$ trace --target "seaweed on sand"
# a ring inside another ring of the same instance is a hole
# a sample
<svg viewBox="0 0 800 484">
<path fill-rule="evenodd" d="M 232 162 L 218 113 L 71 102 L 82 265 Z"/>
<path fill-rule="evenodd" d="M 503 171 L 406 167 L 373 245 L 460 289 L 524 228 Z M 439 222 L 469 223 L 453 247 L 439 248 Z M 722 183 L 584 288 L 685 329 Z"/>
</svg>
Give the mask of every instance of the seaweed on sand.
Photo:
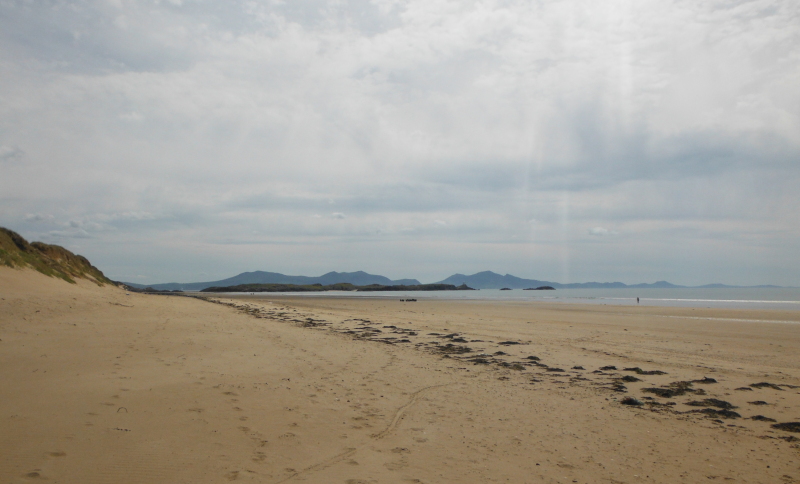
<svg viewBox="0 0 800 484">
<path fill-rule="evenodd" d="M 758 383 L 755 383 L 750 385 L 750 387 L 757 388 L 770 388 L 776 390 L 783 391 L 783 389 L 778 386 L 778 385 L 766 382 L 762 382 Z"/>
<path fill-rule="evenodd" d="M 662 375 L 666 374 L 666 372 L 659 370 L 655 370 L 645 371 L 638 367 L 635 367 L 631 368 L 624 368 L 623 372 L 624 371 L 631 371 L 636 373 L 640 375 Z"/>
<path fill-rule="evenodd" d="M 737 407 L 726 401 L 721 400 L 714 398 L 708 398 L 701 401 L 691 401 L 686 403 L 686 405 L 693 406 L 710 407 L 714 407 L 724 409 L 733 409 Z"/>
<path fill-rule="evenodd" d="M 785 423 L 779 423 L 771 425 L 771 427 L 776 429 L 785 431 L 792 432 L 800 433 L 800 422 L 787 422 Z"/>
<path fill-rule="evenodd" d="M 689 393 L 693 393 L 699 395 L 704 395 L 706 391 L 700 390 L 696 390 L 692 388 L 693 383 L 688 381 L 678 381 L 669 384 L 666 388 L 645 388 L 641 391 L 648 393 L 652 393 L 663 398 L 671 398 Z"/>
<path fill-rule="evenodd" d="M 741 415 L 736 412 L 729 410 L 724 409 L 722 410 L 717 410 L 710 408 L 705 408 L 701 410 L 693 410 L 688 413 L 696 413 L 703 414 L 710 417 L 726 419 L 735 418 L 741 418 Z"/>
<path fill-rule="evenodd" d="M 463 354 L 473 352 L 472 348 L 466 346 L 456 345 L 449 343 L 448 344 L 436 346 L 433 351 L 443 354 Z"/>
</svg>

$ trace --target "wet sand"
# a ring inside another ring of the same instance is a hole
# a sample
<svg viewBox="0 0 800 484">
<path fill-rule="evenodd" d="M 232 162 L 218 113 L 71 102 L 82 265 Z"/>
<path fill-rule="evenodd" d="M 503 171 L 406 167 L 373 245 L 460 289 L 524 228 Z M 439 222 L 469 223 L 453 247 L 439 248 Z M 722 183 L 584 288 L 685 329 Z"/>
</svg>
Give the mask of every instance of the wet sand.
<svg viewBox="0 0 800 484">
<path fill-rule="evenodd" d="M 252 297 L 200 299 L 141 295 L 82 282 L 75 286 L 31 272 L 0 268 L 0 474 L 5 482 L 311 482 L 315 483 L 464 482 L 791 482 L 800 481 L 800 433 L 773 428 L 773 424 L 800 422 L 800 329 L 799 312 L 572 305 L 506 302 Z M 624 398 L 634 398 L 643 405 L 622 405 Z M 776 422 L 750 419 L 759 415 Z"/>
</svg>

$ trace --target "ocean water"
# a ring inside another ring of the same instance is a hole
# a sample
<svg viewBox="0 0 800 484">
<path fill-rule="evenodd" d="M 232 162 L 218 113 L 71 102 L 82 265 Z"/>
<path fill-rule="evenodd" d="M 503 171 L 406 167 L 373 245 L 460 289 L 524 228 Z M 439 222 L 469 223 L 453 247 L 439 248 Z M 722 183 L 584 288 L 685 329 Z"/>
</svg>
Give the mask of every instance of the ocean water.
<svg viewBox="0 0 800 484">
<path fill-rule="evenodd" d="M 620 288 L 622 289 L 561 289 L 549 291 L 526 291 L 519 289 L 504 291 L 497 289 L 486 289 L 475 291 L 398 291 L 364 292 L 330 291 L 319 293 L 259 293 L 266 297 L 276 295 L 286 295 L 308 297 L 343 297 L 415 299 L 483 300 L 532 301 L 618 305 L 636 305 L 638 296 L 640 305 L 655 306 L 763 309 L 792 310 L 800 310 L 800 288 L 702 288 L 640 289 Z"/>
</svg>

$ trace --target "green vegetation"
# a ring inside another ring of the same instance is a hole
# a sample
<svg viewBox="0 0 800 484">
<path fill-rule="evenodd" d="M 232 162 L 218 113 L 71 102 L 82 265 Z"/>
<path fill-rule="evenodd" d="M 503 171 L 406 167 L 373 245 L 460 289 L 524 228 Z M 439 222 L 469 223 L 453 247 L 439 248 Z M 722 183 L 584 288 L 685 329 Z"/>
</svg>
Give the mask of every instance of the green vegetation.
<svg viewBox="0 0 800 484">
<path fill-rule="evenodd" d="M 77 255 L 62 247 L 38 242 L 29 243 L 22 236 L 8 229 L 0 227 L 0 264 L 13 268 L 19 268 L 30 267 L 48 276 L 60 278 L 71 283 L 75 283 L 74 278 L 81 278 L 90 280 L 100 285 L 113 282 L 106 278 L 102 272 L 91 264 L 85 257 Z"/>
<path fill-rule="evenodd" d="M 311 292 L 334 291 L 429 291 L 454 290 L 474 290 L 464 285 L 458 286 L 447 284 L 396 285 L 381 285 L 377 284 L 362 286 L 358 286 L 348 283 L 338 283 L 327 285 L 318 284 L 308 285 L 282 284 L 246 284 L 222 287 L 210 287 L 202 290 L 201 292 Z"/>
</svg>

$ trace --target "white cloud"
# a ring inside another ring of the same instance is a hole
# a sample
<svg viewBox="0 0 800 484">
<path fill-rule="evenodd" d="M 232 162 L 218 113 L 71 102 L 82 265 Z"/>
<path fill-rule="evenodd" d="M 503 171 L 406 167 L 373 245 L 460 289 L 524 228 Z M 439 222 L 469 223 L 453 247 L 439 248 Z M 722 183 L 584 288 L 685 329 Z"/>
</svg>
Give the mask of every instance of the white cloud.
<svg viewBox="0 0 800 484">
<path fill-rule="evenodd" d="M 154 246 L 141 260 L 170 281 L 198 266 L 182 258 L 195 249 L 200 264 L 214 264 L 209 273 L 224 272 L 230 248 L 216 249 L 217 241 L 269 246 L 242 259 L 263 266 L 303 261 L 333 270 L 337 255 L 359 247 L 352 260 L 388 267 L 416 242 L 414 278 L 449 259 L 460 272 L 459 262 L 488 258 L 512 273 L 521 257 L 551 273 L 527 275 L 557 280 L 567 266 L 587 271 L 572 277 L 623 279 L 643 266 L 655 274 L 681 266 L 655 249 L 670 240 L 716 254 L 761 254 L 761 281 L 799 285 L 800 266 L 773 262 L 796 259 L 798 234 L 795 226 L 800 148 L 800 47 L 795 6 L 791 0 L 756 0 L 731 4 L 658 2 L 482 2 L 373 0 L 356 4 L 334 1 L 284 2 L 65 2 L 0 3 L 0 126 L 0 222 L 41 230 L 26 214 L 53 213 L 55 222 L 75 221 L 98 241 L 96 249 L 116 261 L 112 247 Z M 635 233 L 638 237 L 614 239 L 647 262 L 639 266 L 602 268 L 600 262 L 618 257 L 596 244 L 583 253 L 588 228 L 593 237 Z M 708 268 L 710 281 L 719 270 L 746 283 L 754 270 L 719 261 Z M 589 258 L 580 265 L 554 262 L 572 252 Z M 495 245 L 510 239 L 528 244 L 509 251 Z M 319 246 L 335 248 L 327 261 Z"/>
<path fill-rule="evenodd" d="M 40 213 L 32 214 L 28 213 L 30 214 L 25 214 L 24 219 L 31 222 L 49 222 L 51 223 L 55 221 L 55 217 L 50 214 L 42 214 Z"/>
<path fill-rule="evenodd" d="M 16 161 L 22 159 L 26 153 L 18 147 L 13 147 L 4 145 L 0 145 L 0 163 L 4 163 Z"/>
<path fill-rule="evenodd" d="M 589 235 L 593 236 L 597 236 L 601 237 L 608 236 L 618 235 L 617 231 L 610 230 L 606 228 L 597 226 L 592 228 L 588 230 Z"/>
</svg>

